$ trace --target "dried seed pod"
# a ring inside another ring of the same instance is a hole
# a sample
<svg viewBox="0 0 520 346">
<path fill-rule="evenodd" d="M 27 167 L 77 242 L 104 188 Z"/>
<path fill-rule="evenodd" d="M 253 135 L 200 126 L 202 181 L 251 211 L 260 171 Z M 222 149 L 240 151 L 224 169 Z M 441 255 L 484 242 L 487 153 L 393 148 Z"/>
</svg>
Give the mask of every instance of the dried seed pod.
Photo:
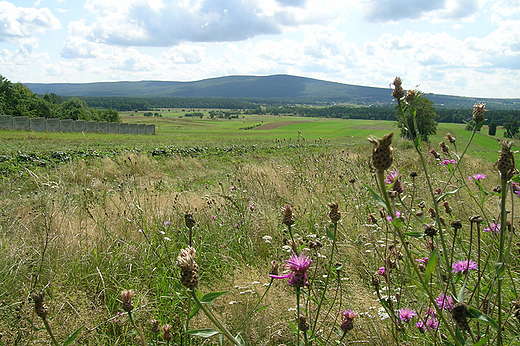
<svg viewBox="0 0 520 346">
<path fill-rule="evenodd" d="M 43 302 L 45 294 L 45 293 L 46 292 L 42 291 L 41 292 L 32 294 L 31 297 L 34 302 L 34 308 L 36 315 L 42 319 L 42 320 L 46 320 L 48 314 L 48 310 L 44 302 Z"/>
</svg>

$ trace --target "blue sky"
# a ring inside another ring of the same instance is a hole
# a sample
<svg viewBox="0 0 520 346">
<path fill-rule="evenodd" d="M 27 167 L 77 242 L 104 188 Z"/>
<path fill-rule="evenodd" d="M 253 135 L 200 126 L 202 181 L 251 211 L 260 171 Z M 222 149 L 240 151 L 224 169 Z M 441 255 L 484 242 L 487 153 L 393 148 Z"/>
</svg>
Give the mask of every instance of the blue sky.
<svg viewBox="0 0 520 346">
<path fill-rule="evenodd" d="M 387 87 L 396 75 L 402 77 L 405 88 L 417 87 L 424 92 L 481 97 L 520 97 L 520 0 L 195 0 L 28 0 L 0 1 L 0 74 L 14 82 L 82 82 L 155 80 L 190 81 L 227 75 L 254 75 L 289 74 L 358 85 Z"/>
</svg>

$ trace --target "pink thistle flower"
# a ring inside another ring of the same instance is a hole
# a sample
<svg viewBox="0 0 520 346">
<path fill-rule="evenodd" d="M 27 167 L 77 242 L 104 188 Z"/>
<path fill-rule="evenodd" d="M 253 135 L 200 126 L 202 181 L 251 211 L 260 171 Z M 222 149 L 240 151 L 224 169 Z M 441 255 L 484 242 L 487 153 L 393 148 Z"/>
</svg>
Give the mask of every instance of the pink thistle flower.
<svg viewBox="0 0 520 346">
<path fill-rule="evenodd" d="M 461 272 L 464 274 L 470 269 L 477 269 L 477 265 L 474 261 L 470 260 L 460 260 L 462 261 L 455 262 L 452 264 L 453 268 L 452 272 L 457 273 Z"/>
<path fill-rule="evenodd" d="M 308 278 L 307 272 L 312 262 L 311 258 L 307 257 L 303 251 L 298 256 L 293 252 L 289 260 L 285 261 L 289 264 L 284 265 L 289 268 L 290 272 L 284 275 L 270 275 L 270 277 L 279 279 L 288 278 L 288 281 L 291 286 L 299 287 L 308 286 L 307 278 Z"/>
<path fill-rule="evenodd" d="M 439 163 L 442 165 L 454 164 L 457 164 L 457 161 L 453 159 L 446 159 L 442 161 Z"/>
<path fill-rule="evenodd" d="M 415 311 L 408 308 L 404 308 L 399 311 L 399 316 L 401 320 L 402 321 L 406 323 L 409 322 L 410 319 L 417 315 Z"/>
<path fill-rule="evenodd" d="M 396 218 L 400 218 L 401 216 L 401 215 L 400 211 L 396 211 L 395 214 L 396 214 Z M 391 215 L 388 215 L 387 218 L 387 220 L 391 222 L 393 219 Z"/>
<path fill-rule="evenodd" d="M 381 276 L 384 276 L 386 273 L 386 268 L 384 267 L 382 267 L 378 269 L 377 274 Z"/>
<path fill-rule="evenodd" d="M 482 179 L 486 178 L 486 176 L 487 175 L 483 174 L 478 173 L 480 174 L 475 174 L 469 177 L 469 180 L 476 181 L 480 181 Z"/>
<path fill-rule="evenodd" d="M 453 298 L 449 295 L 440 294 L 440 295 L 435 301 L 437 304 L 440 310 L 444 309 L 449 310 L 455 305 L 455 302 Z"/>
<path fill-rule="evenodd" d="M 426 265 L 427 265 L 429 258 L 427 257 L 422 257 L 424 258 L 416 259 L 415 261 L 421 264 Z"/>
<path fill-rule="evenodd" d="M 491 232 L 495 234 L 498 234 L 501 228 L 501 225 L 493 222 L 491 223 L 490 223 L 489 227 L 484 229 L 483 231 L 486 232 Z"/>
<path fill-rule="evenodd" d="M 341 327 L 340 325 L 341 330 L 345 332 L 350 330 L 353 329 L 353 321 L 357 315 L 355 312 L 351 311 L 350 307 L 348 310 L 343 310 L 342 313 L 342 322 Z"/>
<path fill-rule="evenodd" d="M 166 221 L 165 224 L 165 226 L 169 226 L 173 223 L 170 221 Z"/>
</svg>

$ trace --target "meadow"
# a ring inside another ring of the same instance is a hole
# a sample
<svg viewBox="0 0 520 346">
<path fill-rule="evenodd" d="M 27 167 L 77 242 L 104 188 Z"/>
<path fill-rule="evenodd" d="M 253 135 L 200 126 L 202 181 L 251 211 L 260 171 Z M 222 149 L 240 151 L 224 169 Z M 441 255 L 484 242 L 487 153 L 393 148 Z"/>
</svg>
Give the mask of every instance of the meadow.
<svg viewBox="0 0 520 346">
<path fill-rule="evenodd" d="M 235 119 L 184 118 L 179 110 L 161 111 L 162 117 L 123 114 L 123 122 L 156 123 L 156 136 L 0 131 L 0 166 L 3 170 L 0 191 L 0 345 L 301 345 L 433 345 L 486 345 L 518 343 L 520 307 L 517 291 L 519 242 L 514 228 L 518 221 L 515 211 L 515 186 L 507 179 L 504 196 L 495 188 L 504 180 L 492 164 L 499 159 L 501 147 L 496 137 L 468 131 L 460 124 L 440 124 L 437 134 L 415 151 L 413 143 L 399 138 L 394 122 L 245 115 Z M 384 185 L 371 161 L 375 145 L 366 141 L 369 136 L 380 138 L 390 132 L 396 132 L 392 146 L 394 179 Z M 506 207 L 508 222 L 505 244 L 500 234 L 490 227 L 499 224 Z M 477 266 L 456 271 L 452 265 L 471 258 Z M 462 319 L 447 307 L 450 298 L 457 307 L 466 306 Z M 290 258 L 294 264 L 287 278 L 285 265 Z M 447 132 L 457 139 L 453 144 L 445 139 Z M 450 147 L 446 152 L 438 146 L 442 140 Z M 182 250 L 194 247 L 196 258 Z M 438 158 L 429 152 L 433 149 L 440 153 Z M 487 177 L 469 179 L 478 173 Z M 447 298 L 436 304 L 442 293 Z"/>
</svg>

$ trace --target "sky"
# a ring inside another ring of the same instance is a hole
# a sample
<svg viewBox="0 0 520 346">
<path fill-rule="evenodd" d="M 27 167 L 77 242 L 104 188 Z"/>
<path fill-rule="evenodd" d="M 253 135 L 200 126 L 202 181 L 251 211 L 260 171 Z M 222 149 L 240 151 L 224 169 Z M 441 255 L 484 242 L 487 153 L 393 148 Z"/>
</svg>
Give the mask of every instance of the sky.
<svg viewBox="0 0 520 346">
<path fill-rule="evenodd" d="M 0 0 L 0 75 L 13 82 L 32 83 L 69 83 L 154 80 L 175 81 L 191 81 L 230 75 L 258 75 L 288 74 L 350 84 L 387 88 L 396 76 L 401 76 L 404 89 L 417 88 L 422 92 L 475 97 L 520 98 L 520 0 L 183 0 Z"/>
</svg>

